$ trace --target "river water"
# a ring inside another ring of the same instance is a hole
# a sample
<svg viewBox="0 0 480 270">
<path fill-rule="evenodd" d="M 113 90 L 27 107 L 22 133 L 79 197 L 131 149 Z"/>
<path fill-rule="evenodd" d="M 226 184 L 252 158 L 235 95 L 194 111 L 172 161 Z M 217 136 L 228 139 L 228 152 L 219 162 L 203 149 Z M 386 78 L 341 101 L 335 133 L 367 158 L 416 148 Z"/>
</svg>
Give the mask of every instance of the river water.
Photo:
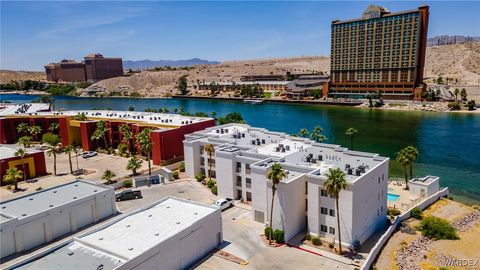
<svg viewBox="0 0 480 270">
<path fill-rule="evenodd" d="M 356 127 L 359 131 L 354 140 L 356 150 L 374 152 L 391 158 L 390 165 L 390 177 L 403 177 L 403 168 L 393 160 L 399 149 L 409 145 L 417 146 L 421 154 L 414 166 L 414 176 L 436 175 L 441 177 L 441 186 L 448 186 L 455 199 L 469 203 L 480 203 L 480 115 L 475 114 L 425 112 L 407 112 L 363 109 L 347 107 L 308 105 L 278 104 L 264 104 L 256 105 L 235 101 L 204 100 L 198 99 L 145 99 L 123 98 L 82 98 L 57 96 L 55 101 L 57 109 L 76 109 L 109 108 L 116 110 L 127 110 L 130 105 L 137 111 L 142 111 L 146 108 L 182 108 L 188 112 L 216 112 L 218 117 L 231 112 L 239 112 L 249 125 L 290 133 L 296 133 L 302 128 L 311 129 L 318 124 L 322 127 L 329 143 L 339 144 L 349 147 L 350 139 L 343 134 L 348 127 Z M 35 96 L 5 94 L 0 96 L 2 101 L 27 102 L 35 98 Z"/>
</svg>

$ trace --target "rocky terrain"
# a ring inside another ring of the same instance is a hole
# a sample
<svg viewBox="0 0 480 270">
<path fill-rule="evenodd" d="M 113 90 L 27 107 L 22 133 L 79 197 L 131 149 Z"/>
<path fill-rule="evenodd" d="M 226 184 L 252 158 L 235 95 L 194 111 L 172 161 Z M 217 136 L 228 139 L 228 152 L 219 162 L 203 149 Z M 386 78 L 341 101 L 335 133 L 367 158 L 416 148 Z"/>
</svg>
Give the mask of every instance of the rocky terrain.
<svg viewBox="0 0 480 270">
<path fill-rule="evenodd" d="M 196 65 L 189 69 L 150 71 L 143 71 L 139 73 L 134 73 L 123 77 L 104 80 L 94 84 L 90 92 L 80 91 L 81 96 L 95 93 L 106 96 L 111 95 L 124 95 L 128 96 L 134 94 L 149 97 L 161 97 L 177 93 L 176 84 L 181 76 L 187 75 L 188 85 L 193 95 L 203 95 L 193 87 L 202 82 L 219 82 L 238 81 L 242 75 L 267 74 L 303 73 L 320 72 L 329 73 L 330 57 L 316 56 L 309 57 L 298 57 L 234 61 L 230 61 L 212 65 Z M 477 92 L 480 81 L 480 42 L 471 42 L 471 43 L 447 45 L 428 47 L 427 51 L 425 71 L 425 77 L 435 78 L 440 77 L 457 79 L 463 85 L 476 85 Z M 41 80 L 46 78 L 43 72 L 8 71 L 2 70 L 0 74 L 2 83 L 14 80 L 36 79 Z"/>
</svg>

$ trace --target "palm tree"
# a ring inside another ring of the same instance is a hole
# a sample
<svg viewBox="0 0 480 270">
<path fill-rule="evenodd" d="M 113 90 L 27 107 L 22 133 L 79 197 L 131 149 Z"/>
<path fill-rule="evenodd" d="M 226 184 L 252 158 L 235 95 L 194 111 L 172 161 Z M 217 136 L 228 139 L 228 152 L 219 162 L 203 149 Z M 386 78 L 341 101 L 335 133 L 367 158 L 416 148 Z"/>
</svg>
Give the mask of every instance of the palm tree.
<svg viewBox="0 0 480 270">
<path fill-rule="evenodd" d="M 304 137 L 304 138 L 308 137 L 309 133 L 307 129 L 303 128 L 301 129 L 300 130 L 298 134 L 299 137 Z"/>
<path fill-rule="evenodd" d="M 211 112 L 211 117 L 215 119 L 216 119 L 216 117 L 217 113 L 215 112 Z"/>
<path fill-rule="evenodd" d="M 129 125 L 125 124 L 120 126 L 120 131 L 122 136 L 122 140 L 124 143 L 128 145 L 129 150 L 130 154 L 133 154 L 133 145 L 132 141 L 133 137 L 133 133 L 131 128 Z"/>
<path fill-rule="evenodd" d="M 26 123 L 20 123 L 17 127 L 17 129 L 18 133 L 27 134 L 29 130 L 29 125 Z"/>
<path fill-rule="evenodd" d="M 272 183 L 272 196 L 270 214 L 269 225 L 272 230 L 273 225 L 273 216 L 274 200 L 276 191 L 276 187 L 282 180 L 283 179 L 287 177 L 287 175 L 280 164 L 276 163 L 271 166 L 271 167 L 268 173 L 267 174 L 267 179 L 268 179 L 273 182 Z M 270 231 L 270 235 L 268 236 L 269 242 L 269 244 L 271 244 L 272 238 L 272 231 L 271 229 Z"/>
<path fill-rule="evenodd" d="M 132 174 L 135 176 L 137 174 L 137 170 L 138 170 L 142 167 L 142 163 L 143 161 L 135 156 L 132 156 L 128 162 L 127 166 L 126 167 L 127 170 L 132 170 Z"/>
<path fill-rule="evenodd" d="M 460 95 L 462 99 L 462 101 L 466 101 L 467 99 L 467 93 L 465 88 L 462 88 L 461 92 L 460 90 Z"/>
<path fill-rule="evenodd" d="M 102 180 L 106 180 L 107 185 L 108 184 L 112 183 L 112 179 L 117 176 L 116 175 L 113 171 L 112 171 L 108 169 L 106 171 L 105 169 L 103 176 L 102 175 Z"/>
<path fill-rule="evenodd" d="M 49 126 L 48 130 L 53 133 L 57 130 L 59 129 L 59 123 L 57 122 L 51 122 Z"/>
<path fill-rule="evenodd" d="M 339 246 L 339 253 L 342 254 L 341 236 L 340 225 L 339 199 L 339 195 L 342 190 L 346 189 L 347 185 L 346 176 L 345 172 L 338 168 L 333 169 L 331 167 L 326 175 L 327 179 L 322 187 L 335 198 L 336 206 L 337 226 Z"/>
<path fill-rule="evenodd" d="M 22 138 L 21 136 L 17 142 L 17 144 L 22 145 L 23 145 L 24 148 L 27 148 L 31 146 L 32 137 L 30 136 L 22 136 Z"/>
<path fill-rule="evenodd" d="M 40 126 L 34 125 L 36 126 L 30 126 L 28 130 L 31 136 L 36 139 L 38 134 L 42 133 L 42 128 Z"/>
<path fill-rule="evenodd" d="M 15 191 L 18 190 L 18 180 L 22 179 L 23 177 L 23 172 L 14 167 L 7 169 L 5 176 L 4 174 L 3 178 L 3 182 L 8 185 L 14 184 L 15 188 L 14 189 Z"/>
<path fill-rule="evenodd" d="M 206 153 L 207 153 L 209 158 L 208 159 L 209 170 L 208 174 L 209 176 L 209 180 L 211 180 L 211 174 L 212 160 L 212 156 L 215 151 L 214 146 L 213 144 L 208 144 L 204 146 L 204 149 Z"/>
<path fill-rule="evenodd" d="M 354 149 L 354 145 L 353 141 L 354 135 L 358 133 L 358 130 L 356 128 L 352 127 L 351 127 L 346 130 L 345 135 L 350 136 L 351 143 L 351 147 L 352 151 Z"/>
<path fill-rule="evenodd" d="M 136 138 L 140 146 L 140 151 L 141 149 L 142 153 L 146 154 L 147 156 L 148 167 L 149 175 L 151 175 L 151 165 L 150 161 L 151 157 L 151 153 L 153 146 L 150 136 L 152 129 L 148 128 L 142 130 L 139 134 L 137 134 Z"/>
<path fill-rule="evenodd" d="M 318 142 L 323 142 L 327 140 L 327 136 L 326 138 L 323 134 L 321 134 L 323 130 L 320 126 L 315 126 L 310 135 L 310 138 L 315 141 Z"/>
<path fill-rule="evenodd" d="M 22 171 L 25 172 L 26 172 L 26 169 L 24 159 L 28 154 L 28 153 L 25 148 L 20 148 L 13 154 L 17 157 L 20 157 L 22 165 Z M 26 181 L 26 173 L 23 173 L 23 181 Z"/>
<path fill-rule="evenodd" d="M 72 164 L 71 155 L 72 153 L 76 152 L 75 149 L 76 148 L 72 145 L 70 144 L 66 146 L 63 151 L 64 151 L 64 153 L 68 154 L 68 157 L 70 169 L 70 170 L 73 175 L 73 168 Z"/>
<path fill-rule="evenodd" d="M 460 91 L 457 87 L 454 91 L 455 99 L 455 101 L 457 101 L 458 95 L 460 92 Z"/>
<path fill-rule="evenodd" d="M 410 160 L 404 148 L 399 151 L 396 156 L 396 161 L 400 163 L 403 167 L 404 169 L 406 188 L 404 189 L 408 190 L 409 189 L 408 184 L 408 177 L 407 168 L 410 164 Z"/>
<path fill-rule="evenodd" d="M 85 114 L 86 113 L 81 112 L 83 113 L 76 113 L 78 114 L 74 116 L 74 119 L 78 121 L 83 121 L 87 120 L 87 118 Z"/>
<path fill-rule="evenodd" d="M 57 175 L 56 164 L 56 156 L 61 153 L 60 142 L 60 138 L 55 134 L 48 132 L 49 133 L 45 133 L 42 137 L 42 141 L 47 144 L 47 148 L 46 152 L 48 156 L 52 156 L 53 154 L 54 164 L 54 175 Z"/>
<path fill-rule="evenodd" d="M 109 129 L 108 127 L 107 129 L 106 122 L 103 120 L 101 120 L 97 122 L 97 127 L 95 131 L 93 133 L 91 137 L 92 140 L 98 140 L 103 139 L 105 149 L 108 149 L 108 144 L 106 134 L 108 133 Z"/>
<path fill-rule="evenodd" d="M 410 162 L 409 161 L 410 173 L 410 179 L 413 179 L 413 164 L 417 159 L 419 155 L 419 153 L 418 149 L 413 146 L 408 146 L 405 148 L 405 152 Z"/>
</svg>

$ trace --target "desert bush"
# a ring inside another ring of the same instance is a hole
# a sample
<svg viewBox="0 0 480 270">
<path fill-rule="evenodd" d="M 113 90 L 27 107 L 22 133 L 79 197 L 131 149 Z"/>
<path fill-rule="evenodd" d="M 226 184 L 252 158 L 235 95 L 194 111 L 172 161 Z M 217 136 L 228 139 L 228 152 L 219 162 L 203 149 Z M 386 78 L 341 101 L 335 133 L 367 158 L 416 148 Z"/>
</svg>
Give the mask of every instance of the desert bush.
<svg viewBox="0 0 480 270">
<path fill-rule="evenodd" d="M 215 185 L 211 188 L 211 192 L 215 195 L 219 194 L 218 193 L 218 189 L 216 185 Z"/>
<path fill-rule="evenodd" d="M 179 179 L 179 172 L 178 171 L 174 171 L 172 174 L 172 175 L 175 180 L 178 179 Z"/>
<path fill-rule="evenodd" d="M 420 209 L 416 207 L 412 209 L 411 213 L 411 217 L 412 217 L 419 220 L 423 218 L 423 211 Z"/>
<path fill-rule="evenodd" d="M 273 237 L 277 243 L 284 243 L 284 231 L 282 230 L 278 230 L 278 229 L 273 232 Z"/>
<path fill-rule="evenodd" d="M 426 237 L 431 238 L 438 240 L 443 239 L 459 239 L 456 229 L 447 221 L 441 218 L 430 216 L 422 220 L 421 225 L 420 223 L 419 230 L 421 231 L 422 235 Z"/>
<path fill-rule="evenodd" d="M 317 246 L 321 245 L 321 241 L 320 238 L 316 237 L 313 237 L 311 240 L 312 244 L 316 246 Z"/>
<path fill-rule="evenodd" d="M 203 182 L 201 181 L 205 180 L 205 175 L 201 173 L 195 176 L 195 177 L 198 183 L 199 182 Z"/>
<path fill-rule="evenodd" d="M 269 237 L 271 231 L 273 234 L 273 231 L 271 227 L 267 227 L 265 228 L 264 229 L 264 233 L 267 238 Z"/>
<path fill-rule="evenodd" d="M 387 211 L 387 215 L 393 216 L 397 216 L 401 214 L 400 210 L 399 210 L 395 208 L 389 208 Z"/>
<path fill-rule="evenodd" d="M 125 188 L 129 188 L 133 186 L 133 184 L 131 180 L 127 180 L 123 182 L 123 187 Z"/>
<path fill-rule="evenodd" d="M 183 162 L 181 162 L 179 166 L 179 171 L 181 172 L 185 172 L 185 163 Z"/>
<path fill-rule="evenodd" d="M 212 180 L 208 180 L 210 181 L 207 181 L 207 187 L 211 189 L 215 184 L 216 183 Z"/>
<path fill-rule="evenodd" d="M 335 247 L 334 243 L 329 243 L 329 248 L 333 249 Z"/>
</svg>

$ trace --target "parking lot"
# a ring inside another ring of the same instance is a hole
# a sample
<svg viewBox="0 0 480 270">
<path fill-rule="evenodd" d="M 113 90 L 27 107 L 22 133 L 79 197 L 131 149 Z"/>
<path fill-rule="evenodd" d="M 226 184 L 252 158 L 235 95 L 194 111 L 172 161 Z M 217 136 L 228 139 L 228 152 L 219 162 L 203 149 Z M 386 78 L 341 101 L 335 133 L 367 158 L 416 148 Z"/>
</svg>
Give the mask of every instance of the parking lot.
<svg viewBox="0 0 480 270">
<path fill-rule="evenodd" d="M 19 182 L 19 188 L 25 191 L 14 193 L 4 187 L 0 188 L 0 196 L 1 200 L 5 200 L 24 195 L 33 192 L 40 187 L 43 189 L 59 185 L 75 180 L 76 176 L 70 174 L 68 155 L 64 154 L 57 155 L 57 176 L 53 175 L 53 156 L 49 156 L 45 154 L 45 157 L 48 175 L 37 178 L 35 183 L 29 183 Z M 105 182 L 101 178 L 106 169 L 112 170 L 116 175 L 116 177 L 121 177 L 130 175 L 131 171 L 126 170 L 128 158 L 103 154 L 99 154 L 99 155 L 85 159 L 78 155 L 78 167 L 88 170 L 89 174 L 79 175 L 82 179 L 98 183 Z M 72 154 L 72 160 L 73 170 L 77 170 L 77 158 Z M 141 169 L 139 172 L 144 172 L 149 169 L 145 160 Z M 152 165 L 152 171 L 161 167 Z"/>
</svg>

